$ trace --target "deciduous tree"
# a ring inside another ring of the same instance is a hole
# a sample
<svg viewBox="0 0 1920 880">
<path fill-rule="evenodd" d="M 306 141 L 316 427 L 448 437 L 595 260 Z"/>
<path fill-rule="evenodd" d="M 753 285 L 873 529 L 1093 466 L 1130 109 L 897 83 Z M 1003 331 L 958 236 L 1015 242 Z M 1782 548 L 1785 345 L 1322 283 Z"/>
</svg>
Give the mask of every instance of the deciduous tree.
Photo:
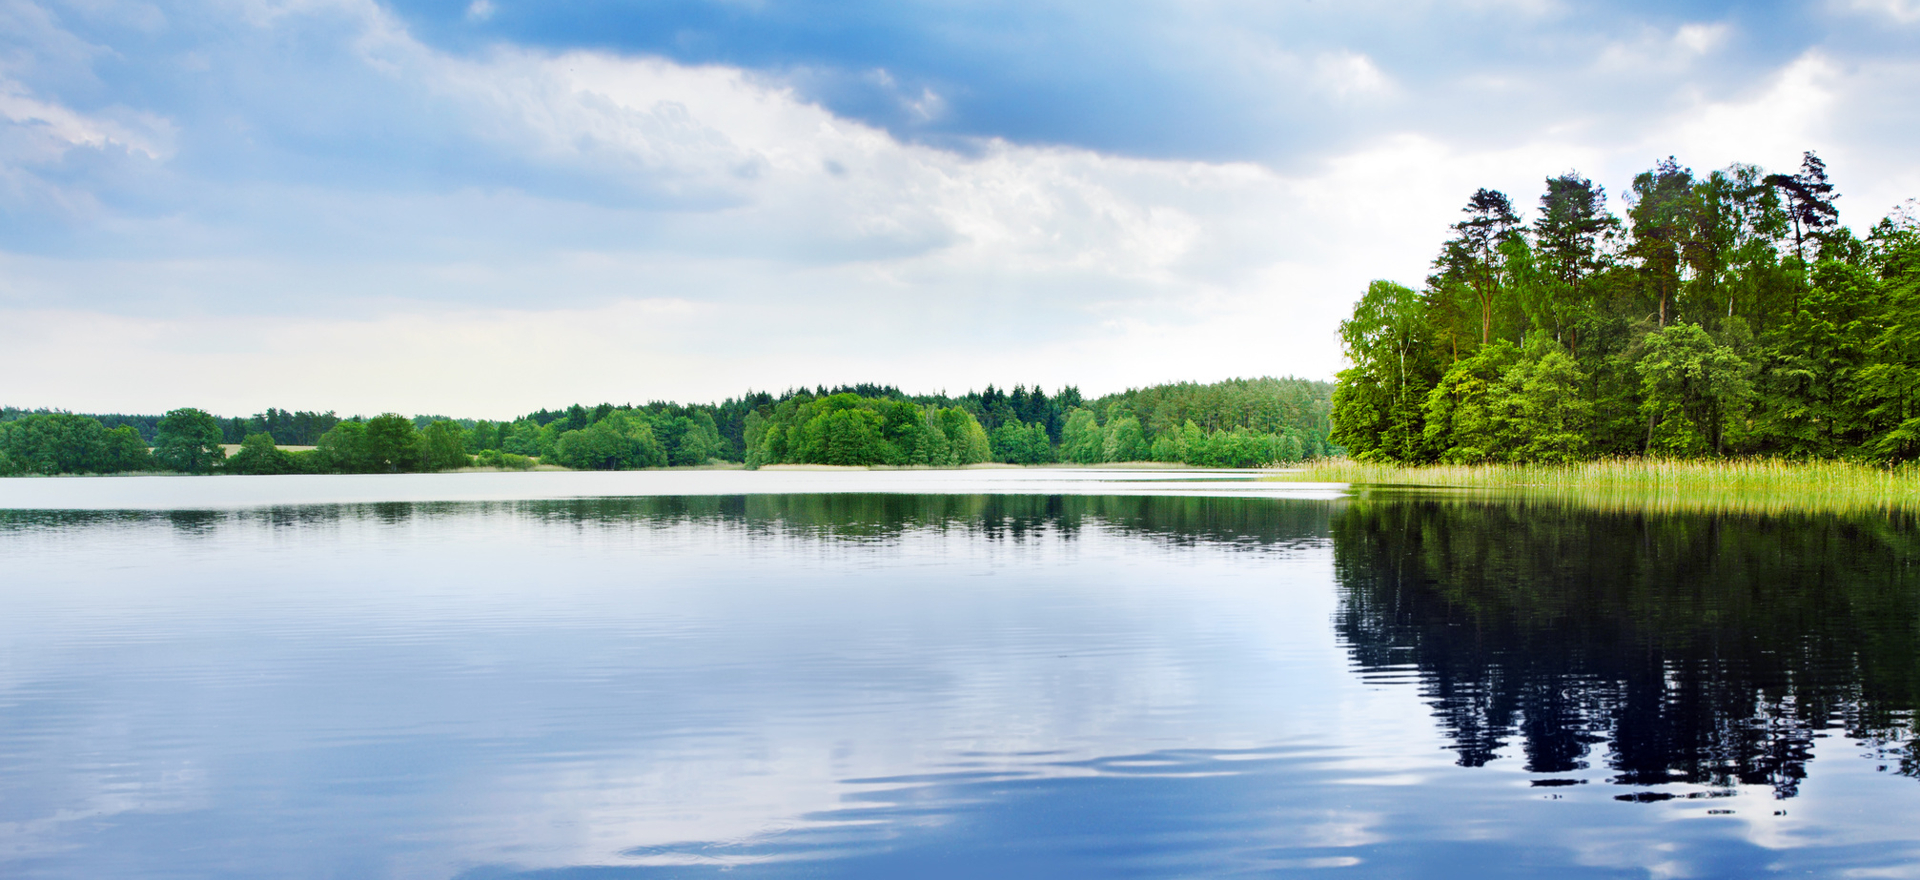
<svg viewBox="0 0 1920 880">
<path fill-rule="evenodd" d="M 194 408 L 180 408 L 168 412 L 158 423 L 152 455 L 162 466 L 192 474 L 208 474 L 214 465 L 225 458 L 225 451 L 222 445 L 223 433 L 218 421 L 210 413 Z"/>
</svg>

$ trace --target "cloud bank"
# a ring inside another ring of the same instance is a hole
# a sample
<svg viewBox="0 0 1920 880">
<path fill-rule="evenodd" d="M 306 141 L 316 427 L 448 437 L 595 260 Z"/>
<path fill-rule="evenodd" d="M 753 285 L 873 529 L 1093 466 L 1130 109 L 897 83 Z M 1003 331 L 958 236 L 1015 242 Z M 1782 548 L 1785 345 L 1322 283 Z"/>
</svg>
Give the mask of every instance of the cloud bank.
<svg viewBox="0 0 1920 880">
<path fill-rule="evenodd" d="M 1183 18 L 1163 7 L 1126 6 L 1094 25 L 1090 8 L 1047 5 L 951 18 L 911 4 L 864 22 L 900 40 L 811 40 L 793 4 L 661 6 L 655 17 L 735 15 L 733 26 L 682 27 L 680 43 L 580 38 L 519 4 L 492 2 L 424 9 L 350 0 L 36 3 L 0 1 L 0 161 L 0 317 L 15 364 L 0 402 L 102 411 L 194 405 L 237 414 L 272 406 L 498 417 L 577 400 L 715 399 L 750 389 L 878 380 L 921 391 L 1036 382 L 1101 392 L 1149 382 L 1287 373 L 1328 378 L 1340 366 L 1335 327 L 1370 278 L 1416 282 L 1466 194 L 1484 184 L 1531 203 L 1543 177 L 1574 167 L 1619 191 L 1631 174 L 1670 153 L 1701 169 L 1743 160 L 1787 168 L 1812 147 L 1836 170 L 1849 222 L 1862 227 L 1920 186 L 1902 145 L 1916 127 L 1904 95 L 1920 77 L 1905 53 L 1915 30 L 1894 6 L 1794 10 L 1831 26 L 1796 44 L 1723 9 L 1684 19 L 1622 13 L 1593 28 L 1594 15 L 1548 3 L 1277 13 L 1224 3 Z M 1441 20 L 1480 30 L 1485 45 L 1449 49 L 1417 27 Z M 1097 99 L 1064 68 L 1108 54 L 1076 75 L 1110 79 Z M 630 12 L 587 4 L 573 11 L 614 23 Z M 920 64 L 869 63 L 918 45 Z M 868 107 L 879 93 L 898 96 L 899 113 Z"/>
</svg>

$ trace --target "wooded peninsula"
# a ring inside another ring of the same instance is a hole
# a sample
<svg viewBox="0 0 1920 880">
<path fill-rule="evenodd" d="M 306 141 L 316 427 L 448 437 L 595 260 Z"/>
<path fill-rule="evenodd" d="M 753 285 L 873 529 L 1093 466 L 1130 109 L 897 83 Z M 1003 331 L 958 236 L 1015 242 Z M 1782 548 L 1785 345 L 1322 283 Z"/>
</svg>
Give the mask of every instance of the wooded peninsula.
<svg viewBox="0 0 1920 880">
<path fill-rule="evenodd" d="M 256 474 L 433 472 L 475 467 L 530 469 L 539 465 L 604 470 L 739 463 L 751 468 L 775 464 L 954 467 L 990 462 L 1021 464 L 1151 461 L 1240 468 L 1318 459 L 1339 452 L 1329 441 L 1333 383 L 1296 379 L 1264 378 L 1151 386 L 1087 400 L 1072 386 L 1049 397 L 1039 386 L 948 395 L 908 395 L 891 386 L 862 385 L 748 394 L 716 404 L 574 405 L 501 421 L 399 415 L 341 418 L 334 413 L 270 409 L 250 417 L 221 418 L 196 408 L 180 408 L 159 416 L 0 409 L 0 475 L 147 472 Z"/>
<path fill-rule="evenodd" d="M 1340 330 L 1351 367 L 1340 374 L 1333 400 L 1333 440 L 1358 461 L 1408 464 L 1567 463 L 1606 458 L 1706 459 L 1735 457 L 1901 463 L 1920 455 L 1920 224 L 1912 204 L 1875 224 L 1863 239 L 1837 221 L 1836 194 L 1823 162 L 1810 151 L 1796 173 L 1772 173 L 1744 164 L 1699 175 L 1670 158 L 1631 180 L 1624 219 L 1608 212 L 1605 189 L 1572 172 L 1546 180 L 1533 223 L 1524 225 L 1508 195 L 1484 188 L 1473 194 L 1419 291 L 1390 281 L 1374 281 Z"/>
</svg>

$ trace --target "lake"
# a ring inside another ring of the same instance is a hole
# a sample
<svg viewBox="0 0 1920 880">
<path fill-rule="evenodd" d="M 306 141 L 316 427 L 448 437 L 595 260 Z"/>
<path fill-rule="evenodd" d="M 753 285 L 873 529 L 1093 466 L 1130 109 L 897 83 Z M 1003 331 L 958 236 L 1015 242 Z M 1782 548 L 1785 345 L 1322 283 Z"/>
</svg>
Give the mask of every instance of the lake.
<svg viewBox="0 0 1920 880">
<path fill-rule="evenodd" d="M 464 878 L 1405 876 L 1920 877 L 1920 524 L 1900 516 L 1715 516 L 1265 482 L 1232 473 L 1032 470 L 939 472 L 654 472 L 342 477 L 17 479 L 0 488 L 0 877 Z"/>
</svg>

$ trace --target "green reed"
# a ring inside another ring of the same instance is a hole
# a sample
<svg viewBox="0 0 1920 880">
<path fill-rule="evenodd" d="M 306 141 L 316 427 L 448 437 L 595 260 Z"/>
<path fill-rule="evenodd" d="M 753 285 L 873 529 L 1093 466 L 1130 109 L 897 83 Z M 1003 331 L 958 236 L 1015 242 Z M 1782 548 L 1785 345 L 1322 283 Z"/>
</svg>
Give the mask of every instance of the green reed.
<svg viewBox="0 0 1920 880">
<path fill-rule="evenodd" d="M 1616 458 L 1566 465 L 1487 464 L 1413 466 L 1365 463 L 1339 459 L 1316 463 L 1277 478 L 1286 480 L 1347 483 L 1363 489 L 1426 487 L 1490 492 L 1505 497 L 1571 502 L 1607 508 L 1758 513 L 1920 510 L 1920 468 L 1885 467 L 1842 461 L 1789 461 L 1776 459 L 1682 460 L 1652 458 Z"/>
</svg>

